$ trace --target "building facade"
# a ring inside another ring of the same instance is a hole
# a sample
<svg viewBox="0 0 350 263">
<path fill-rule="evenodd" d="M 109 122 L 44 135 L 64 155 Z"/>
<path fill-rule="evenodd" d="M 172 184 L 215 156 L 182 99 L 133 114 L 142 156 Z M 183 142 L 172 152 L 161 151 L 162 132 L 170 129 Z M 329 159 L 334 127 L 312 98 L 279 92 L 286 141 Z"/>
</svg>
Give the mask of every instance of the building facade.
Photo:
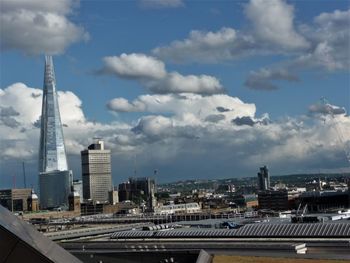
<svg viewBox="0 0 350 263">
<path fill-rule="evenodd" d="M 0 205 L 1 205 L 7 208 L 8 210 L 13 211 L 27 211 L 27 199 L 28 197 L 31 193 L 32 189 L 28 188 L 23 188 L 25 189 L 6 189 L 0 190 Z"/>
<path fill-rule="evenodd" d="M 111 170 L 111 151 L 104 148 L 104 143 L 102 140 L 98 140 L 96 143 L 92 144 L 85 150 L 81 151 L 82 170 L 83 192 L 83 196 L 84 200 L 89 200 L 94 202 L 98 202 L 105 203 L 109 201 L 109 197 L 108 193 L 113 190 Z"/>
<path fill-rule="evenodd" d="M 193 203 L 174 204 L 168 205 L 164 205 L 156 208 L 155 210 L 155 214 L 160 215 L 165 215 L 182 214 L 193 213 L 197 213 L 201 211 L 201 208 L 198 203 L 193 202 Z"/>
<path fill-rule="evenodd" d="M 34 212 L 39 211 L 39 202 L 38 197 L 35 193 L 34 190 L 32 190 L 30 195 L 28 196 L 27 201 L 27 210 L 31 212 Z"/>
<path fill-rule="evenodd" d="M 297 208 L 297 200 L 300 194 L 298 191 L 290 191 L 286 189 L 281 189 L 279 190 L 271 190 L 259 191 L 258 194 L 258 201 L 259 209 L 278 211 L 283 211 L 295 209 Z"/>
<path fill-rule="evenodd" d="M 315 213 L 324 212 L 335 210 L 348 209 L 350 208 L 350 190 L 341 190 L 337 191 L 333 190 L 334 191 L 320 191 L 306 192 L 301 194 L 300 198 L 300 202 L 302 206 L 307 205 L 307 211 Z"/>
<path fill-rule="evenodd" d="M 70 192 L 73 177 L 72 172 L 68 168 L 65 147 L 56 89 L 56 85 L 54 69 L 52 58 L 51 56 L 45 56 L 45 68 L 43 94 L 41 121 L 40 143 L 39 152 L 39 181 L 40 207 L 44 209 L 62 206 L 68 207 L 68 196 Z"/>
<path fill-rule="evenodd" d="M 114 204 L 119 203 L 119 198 L 118 191 L 112 190 L 113 191 L 109 191 L 109 203 L 112 205 L 116 205 Z"/>
<path fill-rule="evenodd" d="M 74 192 L 77 192 L 79 194 L 80 198 L 80 203 L 84 202 L 83 201 L 83 184 L 82 180 L 73 180 L 73 184 Z"/>
<path fill-rule="evenodd" d="M 149 177 L 132 178 L 131 176 L 128 182 L 121 183 L 118 190 L 119 194 L 119 200 L 120 202 L 128 200 L 134 201 L 136 203 L 140 203 L 144 201 L 148 211 L 153 211 L 156 204 L 156 200 L 155 196 L 156 188 L 155 180 Z"/>
<path fill-rule="evenodd" d="M 79 212 L 81 211 L 80 200 L 80 196 L 78 192 L 72 191 L 69 196 L 68 198 L 69 202 L 69 211 L 74 211 Z"/>
<path fill-rule="evenodd" d="M 259 209 L 270 210 L 279 211 L 283 211 L 288 210 L 288 191 L 286 190 L 267 190 L 265 191 L 259 191 L 258 196 L 258 201 Z"/>
</svg>

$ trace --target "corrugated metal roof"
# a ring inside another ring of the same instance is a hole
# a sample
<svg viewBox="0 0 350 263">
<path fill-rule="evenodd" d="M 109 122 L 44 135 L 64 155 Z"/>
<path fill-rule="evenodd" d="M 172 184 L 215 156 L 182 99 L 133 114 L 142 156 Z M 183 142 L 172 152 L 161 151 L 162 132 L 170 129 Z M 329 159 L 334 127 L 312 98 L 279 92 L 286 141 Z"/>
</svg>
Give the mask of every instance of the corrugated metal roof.
<svg viewBox="0 0 350 263">
<path fill-rule="evenodd" d="M 246 225 L 237 230 L 234 234 L 238 237 L 256 237 L 260 236 L 267 237 L 350 237 L 350 223 L 334 224 L 331 223 L 327 224 L 315 224 L 311 223 L 309 224 L 258 224 Z"/>
<path fill-rule="evenodd" d="M 211 237 L 215 238 L 224 237 L 274 237 L 278 238 L 289 237 L 326 237 L 331 238 L 342 237 L 346 237 L 350 238 L 350 222 L 348 223 L 341 223 L 337 224 L 327 223 L 323 224 L 321 223 L 299 224 L 252 224 L 246 225 L 238 229 L 205 229 L 183 230 L 179 229 L 166 231 L 130 231 L 116 232 L 111 235 L 111 238 L 151 238 L 149 237 L 158 238 L 192 238 Z"/>
</svg>

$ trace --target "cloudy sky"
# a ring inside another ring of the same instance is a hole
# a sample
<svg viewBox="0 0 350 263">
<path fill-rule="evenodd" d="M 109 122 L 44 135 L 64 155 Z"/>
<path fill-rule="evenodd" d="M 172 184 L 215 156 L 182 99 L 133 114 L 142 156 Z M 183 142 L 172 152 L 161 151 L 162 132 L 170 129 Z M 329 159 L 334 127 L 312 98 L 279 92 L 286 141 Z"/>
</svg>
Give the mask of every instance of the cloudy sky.
<svg viewBox="0 0 350 263">
<path fill-rule="evenodd" d="M 27 182 L 36 187 L 39 138 L 38 122 L 41 112 L 44 54 L 54 54 L 54 60 L 62 121 L 70 167 L 76 178 L 80 178 L 80 152 L 92 142 L 94 137 L 102 137 L 112 152 L 114 184 L 119 183 L 136 172 L 136 176 L 152 176 L 154 169 L 158 170 L 157 181 L 165 182 L 181 179 L 255 176 L 258 167 L 265 164 L 269 166 L 272 174 L 349 171 L 346 152 L 350 153 L 350 81 L 349 77 L 350 45 L 349 40 L 350 10 L 348 1 L 290 1 L 280 0 L 218 1 L 154 0 L 124 1 L 110 0 L 100 1 L 88 0 L 84 1 L 68 0 L 49 1 L 33 0 L 1 0 L 0 30 L 1 39 L 0 118 L 0 188 L 12 186 L 15 175 L 17 186 L 22 186 L 22 161 L 26 162 Z"/>
</svg>

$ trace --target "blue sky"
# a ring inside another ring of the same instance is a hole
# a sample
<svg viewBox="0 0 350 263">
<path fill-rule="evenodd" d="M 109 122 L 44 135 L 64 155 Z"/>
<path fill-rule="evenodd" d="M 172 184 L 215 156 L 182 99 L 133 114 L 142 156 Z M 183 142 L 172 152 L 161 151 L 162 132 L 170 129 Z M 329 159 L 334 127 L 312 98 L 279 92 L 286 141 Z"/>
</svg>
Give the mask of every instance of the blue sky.
<svg viewBox="0 0 350 263">
<path fill-rule="evenodd" d="M 94 136 L 104 137 L 113 153 L 113 177 L 116 184 L 133 174 L 135 159 L 139 176 L 151 175 L 154 169 L 160 169 L 160 181 L 191 178 L 217 178 L 241 176 L 253 176 L 260 165 L 269 165 L 273 174 L 324 171 L 342 171 L 349 166 L 344 155 L 349 139 L 349 118 L 346 114 L 350 107 L 349 52 L 349 24 L 350 14 L 348 1 L 285 1 L 281 0 L 221 1 L 142 0 L 138 1 L 77 1 L 63 0 L 41 4 L 39 0 L 18 1 L 1 0 L 1 65 L 0 94 L 2 147 L 14 149 L 2 151 L 0 187 L 12 184 L 11 173 L 21 174 L 17 164 L 24 160 L 27 164 L 32 184 L 36 185 L 36 166 L 39 131 L 32 125 L 40 115 L 40 92 L 43 80 L 43 53 L 53 54 L 58 88 L 62 93 L 61 112 L 70 164 L 76 177 L 80 177 L 79 151 L 89 144 Z M 329 105 L 318 102 L 321 97 L 327 98 Z M 39 95 L 37 100 L 29 96 L 34 93 Z M 340 136 L 332 126 L 339 126 Z"/>
</svg>

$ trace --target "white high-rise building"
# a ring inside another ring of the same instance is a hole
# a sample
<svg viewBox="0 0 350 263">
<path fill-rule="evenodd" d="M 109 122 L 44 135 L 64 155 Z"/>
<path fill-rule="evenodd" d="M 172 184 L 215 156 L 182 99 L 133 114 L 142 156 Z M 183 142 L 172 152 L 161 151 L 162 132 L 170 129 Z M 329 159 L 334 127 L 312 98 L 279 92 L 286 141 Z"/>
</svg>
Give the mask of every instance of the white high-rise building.
<svg viewBox="0 0 350 263">
<path fill-rule="evenodd" d="M 97 142 L 92 144 L 85 150 L 81 151 L 82 170 L 83 190 L 83 198 L 86 200 L 90 200 L 94 202 L 108 202 L 109 198 L 108 192 L 113 190 L 111 170 L 111 151 L 104 148 L 104 142 L 101 140 L 97 140 Z"/>
</svg>

